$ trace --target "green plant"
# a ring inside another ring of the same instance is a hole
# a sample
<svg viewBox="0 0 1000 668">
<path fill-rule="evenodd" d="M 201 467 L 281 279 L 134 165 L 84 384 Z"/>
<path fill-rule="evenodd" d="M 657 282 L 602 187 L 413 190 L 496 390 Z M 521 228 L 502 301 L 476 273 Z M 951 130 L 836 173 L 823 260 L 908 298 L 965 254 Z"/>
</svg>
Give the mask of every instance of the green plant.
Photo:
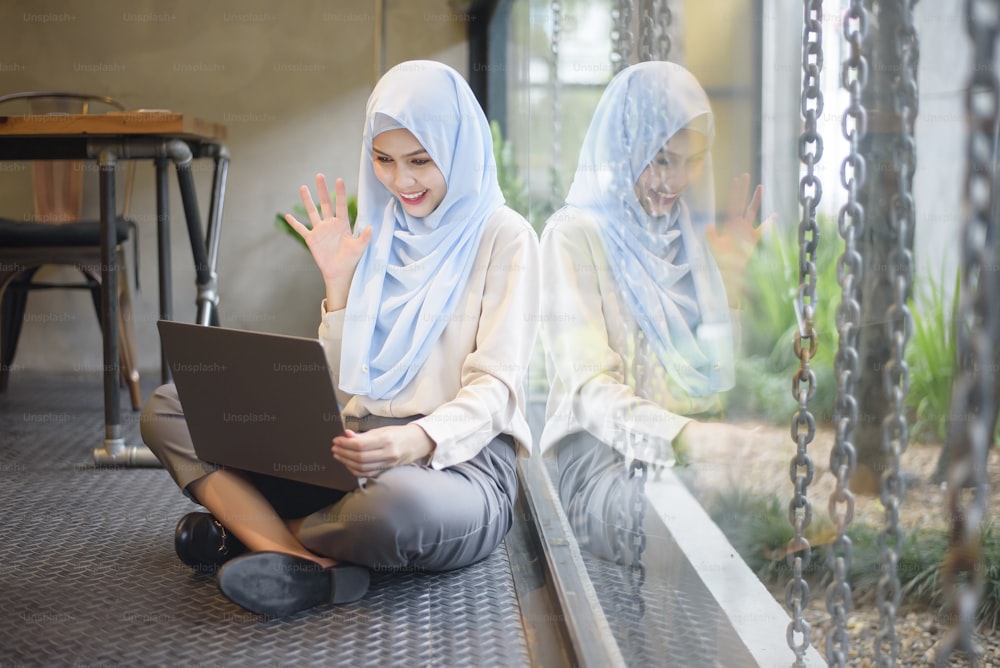
<svg viewBox="0 0 1000 668">
<path fill-rule="evenodd" d="M 948 417 L 952 410 L 951 404 L 957 358 L 957 348 L 954 328 L 957 321 L 958 299 L 961 281 L 960 273 L 957 269 L 950 298 L 945 289 L 945 281 L 936 279 L 930 271 L 917 282 L 917 297 L 909 302 L 913 320 L 913 329 L 906 351 L 910 385 L 907 401 L 913 420 L 911 431 L 914 440 L 944 442 L 947 437 Z M 993 445 L 1000 443 L 1000 422 L 994 428 Z"/>
<path fill-rule="evenodd" d="M 984 586 L 978 611 L 978 618 L 989 623 L 994 632 L 1000 625 L 1000 536 L 990 526 L 982 534 L 981 541 L 983 558 L 981 563 L 985 569 L 984 574 Z"/>
<path fill-rule="evenodd" d="M 742 489 L 729 489 L 708 498 L 705 504 L 707 512 L 748 566 L 766 584 L 780 584 L 789 578 L 790 572 L 785 549 L 793 534 L 787 514 L 777 496 L 756 494 Z M 941 570 L 949 555 L 947 532 L 940 530 L 916 529 L 905 532 L 897 564 L 897 571 L 903 594 L 910 600 L 937 608 L 944 602 L 944 584 Z M 846 530 L 852 546 L 852 559 L 846 578 L 857 598 L 875 591 L 883 573 L 879 545 L 882 528 L 853 522 Z M 988 523 L 982 531 L 980 542 L 982 558 L 979 568 L 983 569 L 985 583 L 977 612 L 977 620 L 995 630 L 1000 626 L 1000 537 Z M 828 565 L 833 534 L 832 524 L 815 516 L 806 536 L 815 551 L 803 575 L 817 588 L 830 584 L 832 572 Z"/>
<path fill-rule="evenodd" d="M 947 418 L 950 411 L 951 398 L 956 356 L 956 348 L 953 326 L 955 318 L 960 277 L 957 272 L 951 302 L 945 292 L 945 282 L 936 278 L 928 271 L 925 278 L 918 281 L 918 298 L 910 300 L 913 328 L 906 352 L 910 383 L 908 403 L 914 417 L 913 438 L 936 439 L 941 442 L 946 438 Z"/>
<path fill-rule="evenodd" d="M 750 569 L 765 583 L 776 583 L 789 576 L 790 570 L 786 557 L 788 544 L 794 534 L 788 519 L 787 510 L 776 495 L 757 495 L 745 490 L 735 488 L 713 495 L 706 504 L 706 509 L 715 524 L 719 527 Z M 806 532 L 811 544 L 816 542 L 818 534 L 828 532 L 827 526 L 815 516 L 816 521 Z M 812 559 L 807 569 L 808 573 L 818 574 L 823 565 L 816 559 Z"/>
<path fill-rule="evenodd" d="M 530 192 L 527 184 L 522 177 L 514 155 L 512 143 L 503 138 L 499 125 L 495 120 L 490 123 L 498 181 L 508 206 L 525 217 L 539 233 L 547 220 L 558 207 L 548 198 L 533 196 Z"/>
<path fill-rule="evenodd" d="M 287 222 L 284 217 L 284 213 L 280 212 L 275 214 L 275 228 L 290 235 L 301 244 L 305 247 L 305 242 L 302 238 Z M 357 218 L 357 198 L 353 195 L 349 195 L 347 201 L 348 217 L 352 230 Z M 303 205 L 300 204 L 293 206 L 292 213 L 299 221 L 308 221 L 308 214 Z M 331 200 L 335 200 L 333 192 L 331 193 Z"/>
<path fill-rule="evenodd" d="M 763 418 L 776 424 L 788 420 L 796 404 L 791 392 L 791 378 L 801 363 L 792 349 L 799 327 L 799 308 L 796 301 L 799 287 L 799 252 L 798 226 L 786 229 L 773 229 L 766 233 L 747 265 L 741 317 L 743 356 L 737 362 L 736 390 L 726 396 L 726 409 L 730 415 Z M 815 257 L 817 291 L 813 326 L 817 336 L 817 350 L 809 365 L 816 375 L 816 394 L 809 402 L 815 415 L 827 419 L 831 419 L 836 392 L 833 370 L 839 335 L 836 329 L 836 310 L 841 298 L 837 275 L 837 262 L 843 247 L 835 225 L 827 219 L 820 219 L 817 251 Z"/>
<path fill-rule="evenodd" d="M 518 167 L 514 158 L 512 144 L 503 138 L 500 126 L 496 120 L 491 120 L 490 127 L 492 138 L 494 158 L 497 172 L 497 179 L 507 204 L 510 208 L 527 217 L 529 213 L 527 187 L 520 175 Z"/>
</svg>

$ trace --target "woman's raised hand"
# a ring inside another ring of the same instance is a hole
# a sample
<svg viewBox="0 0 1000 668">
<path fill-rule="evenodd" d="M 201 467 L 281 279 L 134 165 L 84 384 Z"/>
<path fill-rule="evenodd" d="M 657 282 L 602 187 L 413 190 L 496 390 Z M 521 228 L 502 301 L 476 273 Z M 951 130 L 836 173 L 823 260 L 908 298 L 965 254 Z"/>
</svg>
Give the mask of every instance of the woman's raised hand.
<svg viewBox="0 0 1000 668">
<path fill-rule="evenodd" d="M 327 285 L 328 310 L 335 310 L 343 306 L 356 267 L 372 236 L 372 230 L 369 226 L 356 237 L 352 234 L 347 208 L 346 188 L 343 179 L 338 178 L 335 182 L 336 208 L 331 200 L 325 176 L 317 173 L 316 182 L 319 192 L 320 208 L 318 212 L 307 185 L 300 186 L 300 194 L 310 222 L 308 227 L 290 214 L 285 214 L 285 220 L 305 241 Z"/>
<path fill-rule="evenodd" d="M 749 191 L 750 179 L 749 174 L 744 174 L 732 180 L 729 192 L 726 222 L 720 233 L 713 224 L 706 228 L 706 240 L 721 271 L 731 302 L 738 302 L 746 266 L 764 230 L 777 216 L 773 215 L 760 225 L 755 224 L 760 207 L 762 194 L 762 185 L 757 186 L 750 201 L 746 204 Z"/>
</svg>

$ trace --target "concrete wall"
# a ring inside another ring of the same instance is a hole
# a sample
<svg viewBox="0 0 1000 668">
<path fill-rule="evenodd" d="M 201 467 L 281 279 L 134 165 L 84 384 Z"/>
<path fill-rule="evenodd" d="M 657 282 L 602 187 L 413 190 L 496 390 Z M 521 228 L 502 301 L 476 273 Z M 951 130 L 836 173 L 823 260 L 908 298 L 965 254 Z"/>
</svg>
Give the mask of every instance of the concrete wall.
<svg viewBox="0 0 1000 668">
<path fill-rule="evenodd" d="M 921 44 L 918 77 L 920 104 L 916 125 L 917 164 L 913 185 L 916 206 L 915 269 L 918 275 L 932 275 L 936 280 L 945 279 L 945 287 L 951 292 L 959 261 L 960 234 L 964 220 L 962 209 L 968 133 L 965 116 L 965 90 L 971 74 L 972 50 L 966 30 L 964 3 L 924 2 L 916 5 L 914 18 Z"/>
<path fill-rule="evenodd" d="M 0 6 L 0 93 L 41 89 L 96 92 L 116 97 L 131 107 L 174 109 L 227 125 L 231 160 L 219 260 L 221 324 L 234 327 L 314 336 L 323 288 L 308 252 L 274 227 L 275 212 L 288 211 L 298 202 L 298 185 L 313 182 L 316 171 L 345 178 L 349 193 L 356 188 L 365 102 L 377 76 L 376 0 L 268 2 L 257 0 L 162 0 L 158 1 L 16 0 Z M 82 292 L 52 291 L 32 294 L 15 364 L 17 368 L 92 371 L 102 368 L 99 324 L 88 297 Z M 385 0 L 385 29 L 381 52 L 385 68 L 409 58 L 430 58 L 445 61 L 464 73 L 467 68 L 466 16 L 450 7 L 447 0 Z M 138 164 L 132 213 L 139 226 L 142 293 L 134 295 L 140 367 L 158 370 L 154 173 L 151 163 Z M 176 319 L 194 321 L 193 266 L 175 180 L 171 175 L 171 192 L 174 311 Z M 0 213 L 19 219 L 32 213 L 31 173 L 26 165 L 7 163 L 0 167 Z M 211 179 L 211 161 L 194 167 L 204 216 Z M 86 173 L 85 211 L 96 216 L 96 170 Z M 73 271 L 55 269 L 47 276 L 74 279 Z"/>
</svg>

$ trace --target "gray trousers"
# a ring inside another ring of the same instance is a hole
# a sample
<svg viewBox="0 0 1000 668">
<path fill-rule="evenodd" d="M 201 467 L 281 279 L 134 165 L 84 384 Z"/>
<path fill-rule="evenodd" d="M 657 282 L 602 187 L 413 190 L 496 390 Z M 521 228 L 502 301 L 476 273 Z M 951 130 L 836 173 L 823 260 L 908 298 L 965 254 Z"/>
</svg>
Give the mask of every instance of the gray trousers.
<svg viewBox="0 0 1000 668">
<path fill-rule="evenodd" d="M 376 570 L 413 569 L 439 571 L 455 569 L 482 560 L 496 548 L 511 527 L 517 484 L 514 442 L 510 436 L 502 434 L 485 446 L 473 459 L 442 470 L 413 465 L 392 468 L 367 481 L 365 488 L 344 492 L 250 472 L 245 475 L 283 518 L 303 518 L 298 538 L 310 551 L 341 561 L 364 565 Z M 143 409 L 140 426 L 142 438 L 187 496 L 189 484 L 220 468 L 197 459 L 174 385 L 163 385 L 154 392 Z M 403 421 L 373 418 L 356 425 L 360 431 Z"/>
<path fill-rule="evenodd" d="M 647 501 L 637 481 L 629 477 L 623 455 L 587 432 L 577 432 L 562 439 L 556 446 L 556 484 L 566 515 L 581 548 L 602 559 L 628 565 L 636 565 L 636 558 L 660 571 L 670 560 L 672 541 L 667 541 L 667 530 Z"/>
</svg>

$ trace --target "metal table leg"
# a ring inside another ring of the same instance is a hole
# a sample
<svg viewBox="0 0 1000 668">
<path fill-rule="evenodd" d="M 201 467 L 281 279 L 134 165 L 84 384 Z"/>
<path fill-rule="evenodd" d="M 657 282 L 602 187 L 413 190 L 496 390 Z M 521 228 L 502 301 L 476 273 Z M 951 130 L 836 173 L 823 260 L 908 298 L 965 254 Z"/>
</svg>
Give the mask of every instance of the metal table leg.
<svg viewBox="0 0 1000 668">
<path fill-rule="evenodd" d="M 197 290 L 197 324 L 210 325 L 217 321 L 216 309 L 218 304 L 217 279 L 214 263 L 214 256 L 210 259 L 207 244 L 208 238 L 202 234 L 202 228 L 193 176 L 191 171 L 192 153 L 187 144 L 180 140 L 169 141 L 168 150 L 175 164 L 195 267 Z M 212 216 L 217 210 L 221 215 L 221 206 L 217 206 L 214 200 L 219 189 L 220 169 L 217 165 L 213 186 Z M 225 171 L 223 167 L 221 181 L 224 181 Z M 211 227 L 215 221 L 210 221 L 210 231 L 215 232 Z M 214 233 L 211 238 L 217 239 L 218 235 Z"/>
<path fill-rule="evenodd" d="M 102 256 L 101 261 L 101 315 L 103 335 L 103 373 L 105 416 L 105 436 L 102 446 L 93 450 L 94 462 L 98 465 L 159 465 L 158 461 L 145 446 L 126 446 L 122 435 L 119 380 L 118 299 L 115 174 L 118 156 L 112 151 L 107 149 L 100 152 L 98 159 L 100 187 L 100 220 Z"/>
<path fill-rule="evenodd" d="M 157 241 L 158 253 L 159 297 L 159 318 L 172 321 L 172 282 L 169 219 L 168 162 L 167 157 L 159 157 L 155 159 L 156 175 Z M 161 346 L 160 354 L 161 360 L 161 382 L 165 384 L 171 382 L 171 373 L 166 356 Z"/>
<path fill-rule="evenodd" d="M 206 239 L 206 245 L 208 253 L 208 267 L 213 280 L 217 282 L 217 274 L 216 270 L 221 232 L 222 209 L 224 202 L 229 160 L 228 150 L 222 146 L 217 146 L 214 163 L 215 170 L 213 176 L 212 192 L 209 211 L 209 220 Z M 217 286 L 213 284 L 211 324 L 215 325 L 219 324 L 217 305 L 218 301 Z M 210 297 L 206 294 L 206 301 Z"/>
<path fill-rule="evenodd" d="M 94 145 L 100 168 L 101 188 L 102 270 L 102 322 L 104 326 L 104 376 L 106 435 L 103 446 L 94 450 L 95 464 L 102 465 L 158 466 L 159 462 L 144 445 L 125 446 L 122 436 L 118 381 L 117 281 L 115 247 L 115 167 L 119 157 L 130 159 L 153 156 L 156 166 L 157 224 L 160 318 L 172 320 L 172 303 L 167 175 L 167 160 L 175 164 L 196 273 L 197 297 L 197 323 L 204 325 L 218 325 L 217 260 L 229 155 L 225 147 L 215 146 L 210 149 L 215 162 L 207 231 L 204 236 L 191 167 L 194 155 L 190 146 L 181 139 L 165 142 L 131 142 Z M 161 376 L 164 383 L 170 380 L 169 367 L 161 350 Z"/>
</svg>

